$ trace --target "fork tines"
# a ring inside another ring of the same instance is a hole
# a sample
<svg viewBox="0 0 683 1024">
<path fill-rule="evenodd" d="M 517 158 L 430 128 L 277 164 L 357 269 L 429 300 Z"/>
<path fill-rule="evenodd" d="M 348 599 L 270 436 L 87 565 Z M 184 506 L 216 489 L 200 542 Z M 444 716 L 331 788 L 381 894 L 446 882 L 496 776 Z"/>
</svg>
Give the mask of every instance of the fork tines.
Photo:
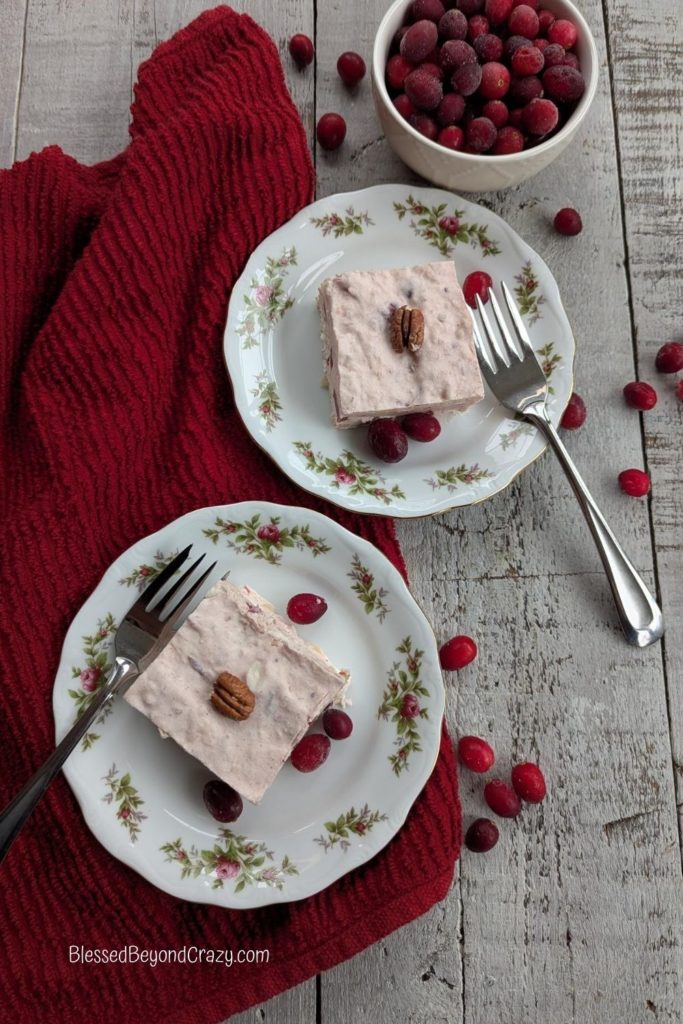
<svg viewBox="0 0 683 1024">
<path fill-rule="evenodd" d="M 492 288 L 488 290 L 488 300 L 496 324 L 497 332 L 493 328 L 484 304 L 477 294 L 476 299 L 477 307 L 484 333 L 473 315 L 475 346 L 480 359 L 487 367 L 491 373 L 495 374 L 504 367 L 511 367 L 513 360 L 522 361 L 529 357 L 536 358 L 524 324 L 518 310 L 514 299 L 506 283 L 502 282 L 501 287 L 511 322 L 514 328 L 516 338 L 513 337 Z"/>
</svg>

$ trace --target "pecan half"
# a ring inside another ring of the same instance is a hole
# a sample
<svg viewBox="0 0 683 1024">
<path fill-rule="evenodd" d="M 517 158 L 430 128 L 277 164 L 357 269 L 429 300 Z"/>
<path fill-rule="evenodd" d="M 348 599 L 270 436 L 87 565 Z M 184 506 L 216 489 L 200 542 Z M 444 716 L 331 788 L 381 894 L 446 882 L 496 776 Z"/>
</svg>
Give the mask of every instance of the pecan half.
<svg viewBox="0 0 683 1024">
<path fill-rule="evenodd" d="M 228 671 L 220 673 L 215 682 L 213 691 L 210 699 L 213 706 L 218 712 L 234 720 L 245 720 L 252 712 L 255 705 L 255 696 L 246 683 Z"/>
<path fill-rule="evenodd" d="M 424 317 L 421 309 L 403 306 L 394 310 L 391 317 L 390 326 L 392 347 L 398 354 L 406 348 L 412 353 L 417 353 L 424 343 Z"/>
</svg>

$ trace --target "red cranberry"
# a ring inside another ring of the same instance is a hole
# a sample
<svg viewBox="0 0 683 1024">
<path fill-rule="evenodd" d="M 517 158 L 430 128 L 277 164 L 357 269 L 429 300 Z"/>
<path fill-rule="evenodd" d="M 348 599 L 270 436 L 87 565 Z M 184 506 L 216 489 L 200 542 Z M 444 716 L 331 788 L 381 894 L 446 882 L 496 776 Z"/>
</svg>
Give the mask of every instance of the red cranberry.
<svg viewBox="0 0 683 1024">
<path fill-rule="evenodd" d="M 574 430 L 580 428 L 587 418 L 587 412 L 585 404 L 580 395 L 572 393 L 560 421 L 560 426 L 566 429 Z"/>
<path fill-rule="evenodd" d="M 455 9 L 451 9 L 445 13 L 440 20 L 438 25 L 439 33 L 444 40 L 464 40 L 467 34 L 468 28 L 468 24 L 466 16 L 459 10 Z"/>
<path fill-rule="evenodd" d="M 442 67 L 434 63 L 425 62 L 419 66 L 419 70 L 431 75 L 440 82 L 443 82 L 444 74 Z"/>
<path fill-rule="evenodd" d="M 465 108 L 465 100 L 459 93 L 448 93 L 443 98 L 436 112 L 436 118 L 438 122 L 443 128 L 458 123 L 462 118 Z"/>
<path fill-rule="evenodd" d="M 499 61 L 503 53 L 503 43 L 499 36 L 490 33 L 481 35 L 474 40 L 473 47 L 480 62 L 484 63 L 492 61 Z"/>
<path fill-rule="evenodd" d="M 545 52 L 550 45 L 547 39 L 539 37 L 533 40 L 533 45 L 538 49 L 545 55 Z"/>
<path fill-rule="evenodd" d="M 440 63 L 446 73 L 453 71 L 465 64 L 477 64 L 477 55 L 473 47 L 469 44 L 461 40 L 450 40 L 441 47 L 440 56 Z"/>
<path fill-rule="evenodd" d="M 508 95 L 508 99 L 521 105 L 525 105 L 535 99 L 543 96 L 543 86 L 540 78 L 534 75 L 522 77 L 512 77 Z"/>
<path fill-rule="evenodd" d="M 538 136 L 546 135 L 558 125 L 559 113 L 557 106 L 549 99 L 534 99 L 523 109 L 522 120 L 522 126 L 528 133 Z"/>
<path fill-rule="evenodd" d="M 520 130 L 512 125 L 507 125 L 500 129 L 493 147 L 491 151 L 492 155 L 506 155 L 521 152 L 524 147 L 524 136 Z"/>
<path fill-rule="evenodd" d="M 479 117 L 473 119 L 467 126 L 465 135 L 467 144 L 474 152 L 486 152 L 491 149 L 496 140 L 497 134 L 497 130 L 491 121 L 485 117 Z"/>
<path fill-rule="evenodd" d="M 492 280 L 488 273 L 481 271 L 476 271 L 469 274 L 464 280 L 462 289 L 465 300 L 472 308 L 476 308 L 476 303 L 475 296 L 479 295 L 483 303 L 487 301 L 489 290 L 492 286 Z"/>
<path fill-rule="evenodd" d="M 432 413 L 411 413 L 404 417 L 401 422 L 402 426 L 408 437 L 416 441 L 425 443 L 433 441 L 441 432 L 441 426 L 439 421 Z M 454 217 L 445 217 L 438 224 L 452 236 L 457 233 L 459 226 L 459 221 Z M 450 222 L 443 225 L 442 222 Z"/>
<path fill-rule="evenodd" d="M 343 117 L 336 113 L 326 113 L 318 121 L 316 133 L 318 142 L 323 149 L 329 151 L 336 150 L 343 142 L 346 135 L 346 123 Z"/>
<path fill-rule="evenodd" d="M 437 140 L 439 144 L 454 151 L 460 151 L 464 148 L 465 136 L 463 130 L 458 126 L 452 125 L 444 128 L 440 131 Z"/>
<path fill-rule="evenodd" d="M 423 19 L 412 25 L 402 39 L 400 46 L 400 54 L 414 63 L 424 60 L 437 44 L 438 38 L 438 30 L 433 21 Z"/>
<path fill-rule="evenodd" d="M 384 462 L 391 463 L 400 462 L 408 453 L 408 439 L 397 419 L 376 419 L 370 425 L 368 431 L 368 441 L 375 455 Z"/>
<path fill-rule="evenodd" d="M 634 497 L 643 497 L 651 490 L 651 483 L 648 474 L 636 468 L 623 471 L 618 475 L 618 482 L 622 491 L 628 495 Z"/>
<path fill-rule="evenodd" d="M 409 27 L 408 25 L 402 25 L 396 32 L 393 37 L 390 49 L 390 53 L 397 53 L 400 48 L 400 44 L 403 37 L 407 32 Z"/>
<path fill-rule="evenodd" d="M 426 113 L 417 112 L 408 118 L 410 125 L 421 134 L 432 141 L 436 141 L 439 133 L 439 129 L 435 120 Z"/>
<path fill-rule="evenodd" d="M 475 15 L 469 19 L 467 37 L 472 43 L 481 36 L 489 33 L 489 23 L 487 18 L 482 15 Z"/>
<path fill-rule="evenodd" d="M 640 381 L 634 381 L 624 386 L 623 392 L 626 402 L 630 407 L 643 411 L 652 409 L 657 403 L 657 392 L 650 384 Z"/>
<path fill-rule="evenodd" d="M 578 58 L 576 54 L 572 52 L 569 52 L 565 54 L 563 65 L 571 67 L 577 70 L 580 70 L 580 63 Z"/>
<path fill-rule="evenodd" d="M 544 68 L 544 54 L 533 45 L 528 44 L 515 50 L 511 59 L 511 64 L 512 70 L 516 75 L 525 76 L 538 74 Z"/>
<path fill-rule="evenodd" d="M 224 823 L 235 822 L 240 816 L 243 809 L 243 801 L 239 794 L 225 782 L 214 778 L 205 784 L 203 790 L 203 800 L 208 811 L 216 820 Z"/>
<path fill-rule="evenodd" d="M 385 76 L 388 87 L 397 90 L 402 90 L 406 76 L 414 69 L 414 65 L 400 54 L 391 57 L 387 63 L 385 71 Z"/>
<path fill-rule="evenodd" d="M 484 0 L 456 0 L 456 6 L 468 18 L 479 14 L 484 9 Z M 449 6 L 453 6 L 451 0 L 449 0 Z"/>
<path fill-rule="evenodd" d="M 550 98 L 559 102 L 574 102 L 582 96 L 585 90 L 585 81 L 580 71 L 565 64 L 547 69 L 543 74 L 542 79 L 543 87 Z"/>
<path fill-rule="evenodd" d="M 317 595 L 310 593 L 301 593 L 292 597 L 287 604 L 287 614 L 290 620 L 300 625 L 312 624 L 317 621 L 326 613 L 328 605 L 326 601 Z"/>
<path fill-rule="evenodd" d="M 516 817 L 521 812 L 521 801 L 511 785 L 500 779 L 491 779 L 484 788 L 484 799 L 493 812 L 501 817 L 510 818 Z"/>
<path fill-rule="evenodd" d="M 290 759 L 293 766 L 296 770 L 305 773 L 312 772 L 321 766 L 326 760 L 329 754 L 331 746 L 330 740 L 327 736 L 320 734 L 310 734 L 303 737 L 293 748 Z"/>
<path fill-rule="evenodd" d="M 413 104 L 405 94 L 401 93 L 392 100 L 393 104 L 402 117 L 408 119 L 415 111 Z"/>
<path fill-rule="evenodd" d="M 290 54 L 297 65 L 301 70 L 312 63 L 314 56 L 314 45 L 310 38 L 304 34 L 296 34 L 289 40 L 289 50 Z"/>
<path fill-rule="evenodd" d="M 461 762 L 470 770 L 479 774 L 487 772 L 493 765 L 495 761 L 495 755 L 491 746 L 484 740 L 476 736 L 469 735 L 461 738 L 458 743 L 458 752 Z"/>
<path fill-rule="evenodd" d="M 332 707 L 328 707 L 323 714 L 322 721 L 323 727 L 326 733 L 331 739 L 338 740 L 343 740 L 349 737 L 353 730 L 353 724 L 352 720 L 348 714 L 340 709 Z"/>
<path fill-rule="evenodd" d="M 522 108 L 518 107 L 510 110 L 509 119 L 509 126 L 519 130 L 521 135 L 522 112 Z M 522 140 L 524 143 L 524 138 L 522 135 Z"/>
<path fill-rule="evenodd" d="M 658 371 L 664 373 L 674 373 L 683 369 L 683 343 L 677 341 L 673 341 L 665 344 L 660 348 L 656 356 L 655 364 Z"/>
<path fill-rule="evenodd" d="M 524 4 L 532 9 L 532 10 L 537 11 L 538 9 L 540 0 L 513 0 L 513 10 L 518 7 Z"/>
<path fill-rule="evenodd" d="M 552 22 L 547 31 L 547 37 L 551 43 L 556 43 L 562 46 L 566 50 L 571 49 L 576 43 L 578 34 L 575 25 L 570 21 L 566 19 L 557 19 Z"/>
<path fill-rule="evenodd" d="M 490 819 L 484 818 L 478 818 L 468 827 L 465 837 L 465 844 L 470 851 L 478 853 L 488 852 L 497 844 L 499 837 L 499 831 L 496 825 Z"/>
<path fill-rule="evenodd" d="M 510 73 L 504 65 L 495 61 L 491 61 L 483 65 L 482 70 L 482 77 L 479 92 L 480 96 L 489 100 L 499 100 L 506 94 L 509 88 L 511 78 Z"/>
<path fill-rule="evenodd" d="M 484 9 L 491 25 L 500 25 L 508 19 L 512 9 L 513 0 L 485 0 Z"/>
<path fill-rule="evenodd" d="M 412 719 L 417 717 L 420 713 L 420 706 L 416 697 L 412 694 L 409 693 L 404 696 L 401 705 L 400 712 L 401 718 Z"/>
<path fill-rule="evenodd" d="M 509 116 L 509 112 L 506 104 L 502 100 L 494 99 L 485 103 L 482 108 L 482 116 L 487 117 L 494 125 L 498 130 L 507 124 Z"/>
<path fill-rule="evenodd" d="M 556 44 L 548 44 L 543 52 L 545 63 L 545 69 L 563 64 L 566 56 L 564 49 L 560 46 Z"/>
<path fill-rule="evenodd" d="M 366 71 L 366 65 L 364 60 L 359 54 L 352 51 L 346 51 L 339 56 L 337 63 L 337 71 L 344 84 L 351 88 L 355 86 L 364 78 Z"/>
<path fill-rule="evenodd" d="M 530 803 L 540 803 L 546 795 L 546 784 L 543 774 L 538 766 L 530 762 L 526 762 L 513 767 L 511 774 L 512 785 L 517 795 L 523 800 Z"/>
<path fill-rule="evenodd" d="M 481 83 L 482 77 L 482 67 L 477 63 L 475 64 L 465 64 L 460 67 L 453 73 L 451 81 L 454 88 L 458 90 L 463 96 L 469 96 L 476 92 Z"/>
<path fill-rule="evenodd" d="M 449 671 L 459 670 L 472 662 L 476 657 L 478 652 L 476 643 L 472 638 L 466 635 L 457 635 L 443 644 L 439 651 L 440 661 L 442 668 Z"/>
<path fill-rule="evenodd" d="M 539 21 L 539 35 L 547 35 L 548 30 L 555 20 L 555 15 L 550 10 L 543 8 L 537 10 Z"/>
<path fill-rule="evenodd" d="M 433 110 L 438 106 L 443 97 L 443 90 L 441 82 L 422 68 L 418 68 L 410 73 L 405 80 L 404 86 L 406 95 L 417 109 L 426 110 Z"/>
<path fill-rule="evenodd" d="M 568 236 L 573 236 L 579 234 L 582 229 L 582 222 L 579 212 L 572 208 L 562 208 L 556 213 L 553 223 L 556 231 L 561 234 Z"/>
<path fill-rule="evenodd" d="M 438 23 L 443 16 L 445 9 L 442 0 L 413 0 L 410 9 L 410 19 L 415 22 L 425 19 Z"/>
<path fill-rule="evenodd" d="M 676 389 L 676 393 L 679 399 L 683 400 L 683 378 L 677 382 Z"/>
<path fill-rule="evenodd" d="M 531 40 L 537 36 L 539 31 L 539 19 L 535 10 L 525 2 L 514 7 L 509 17 L 507 25 L 510 33 L 522 35 Z"/>
<path fill-rule="evenodd" d="M 504 53 L 507 58 L 511 59 L 515 52 L 522 47 L 530 45 L 530 40 L 523 36 L 519 35 L 511 35 L 505 40 L 504 47 Z"/>
</svg>

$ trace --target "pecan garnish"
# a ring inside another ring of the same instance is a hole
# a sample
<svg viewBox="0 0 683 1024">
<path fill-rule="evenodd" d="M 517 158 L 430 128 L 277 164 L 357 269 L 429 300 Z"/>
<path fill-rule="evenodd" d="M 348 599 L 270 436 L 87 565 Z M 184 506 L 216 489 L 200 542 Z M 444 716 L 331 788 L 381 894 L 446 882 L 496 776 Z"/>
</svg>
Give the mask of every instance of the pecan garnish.
<svg viewBox="0 0 683 1024">
<path fill-rule="evenodd" d="M 226 671 L 219 674 L 215 682 L 213 691 L 210 699 L 213 706 L 218 712 L 234 720 L 240 721 L 249 717 L 255 705 L 255 696 L 246 683 L 231 673 Z"/>
<path fill-rule="evenodd" d="M 403 306 L 393 311 L 390 322 L 392 347 L 398 354 L 406 348 L 412 353 L 416 353 L 422 347 L 424 340 L 424 317 L 421 309 Z"/>
</svg>

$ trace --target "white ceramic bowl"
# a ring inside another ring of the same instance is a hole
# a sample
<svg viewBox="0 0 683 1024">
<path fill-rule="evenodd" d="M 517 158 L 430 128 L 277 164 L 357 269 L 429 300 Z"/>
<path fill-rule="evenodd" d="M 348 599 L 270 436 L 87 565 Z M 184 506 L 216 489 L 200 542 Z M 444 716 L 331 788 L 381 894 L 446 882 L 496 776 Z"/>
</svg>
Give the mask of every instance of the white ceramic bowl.
<svg viewBox="0 0 683 1024">
<path fill-rule="evenodd" d="M 533 148 L 520 153 L 501 156 L 475 155 L 449 150 L 428 139 L 415 130 L 395 109 L 385 84 L 385 69 L 393 36 L 402 23 L 411 0 L 395 0 L 383 18 L 376 34 L 373 52 L 372 83 L 376 109 L 384 132 L 391 147 L 409 167 L 425 178 L 439 185 L 462 192 L 497 190 L 518 184 L 537 173 L 555 159 L 571 142 L 586 116 L 596 92 L 598 76 L 598 54 L 592 34 L 586 20 L 570 0 L 547 0 L 543 5 L 560 17 L 566 17 L 576 24 L 578 31 L 577 53 L 586 83 L 586 90 L 568 121 L 557 134 Z"/>
</svg>

